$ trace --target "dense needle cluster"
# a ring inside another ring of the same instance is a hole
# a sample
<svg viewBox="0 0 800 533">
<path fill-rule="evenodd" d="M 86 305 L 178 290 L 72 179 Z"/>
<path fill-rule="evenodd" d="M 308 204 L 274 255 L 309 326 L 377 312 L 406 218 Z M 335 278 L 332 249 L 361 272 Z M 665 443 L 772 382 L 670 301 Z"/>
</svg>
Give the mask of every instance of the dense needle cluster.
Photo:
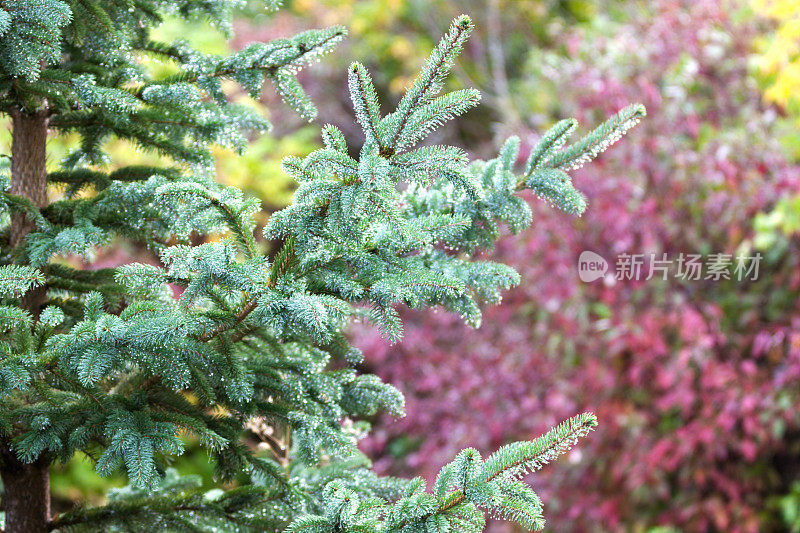
<svg viewBox="0 0 800 533">
<path fill-rule="evenodd" d="M 234 80 L 255 97 L 267 79 L 302 116 L 314 117 L 314 107 L 293 75 L 330 49 L 345 33 L 338 27 L 252 45 L 227 57 L 205 55 L 180 42 L 156 42 L 149 33 L 166 16 L 204 16 L 227 28 L 235 1 L 194 2 L 13 0 L 0 3 L 0 111 L 13 117 L 12 175 L 3 178 L 0 269 L 0 425 L 5 461 L 32 464 L 65 461 L 81 450 L 94 458 L 101 475 L 124 469 L 131 487 L 112 494 L 106 507 L 77 509 L 54 518 L 46 527 L 64 531 L 101 529 L 314 531 L 481 531 L 486 511 L 534 529 L 543 527 L 541 500 L 520 478 L 554 459 L 597 424 L 592 414 L 579 415 L 534 441 L 507 445 L 484 460 L 476 450 L 465 450 L 443 469 L 431 494 L 422 482 L 377 477 L 356 445 L 367 424 L 357 421 L 380 410 L 402 415 L 403 395 L 375 376 L 356 371 L 362 355 L 345 337 L 346 324 L 357 318 L 372 321 L 394 342 L 403 334 L 396 306 L 444 307 L 478 326 L 481 304 L 494 302 L 520 279 L 511 267 L 473 257 L 474 250 L 491 247 L 504 226 L 516 232 L 531 223 L 531 208 L 516 194 L 526 188 L 569 213 L 580 214 L 587 206 L 567 174 L 609 146 L 645 114 L 640 105 L 626 108 L 577 143 L 565 147 L 575 121 L 558 122 L 541 140 L 519 174 L 515 171 L 520 140 L 511 138 L 493 161 L 469 161 L 466 152 L 454 146 L 419 145 L 433 129 L 476 106 L 481 96 L 473 89 L 442 93 L 447 76 L 473 27 L 467 16 L 457 18 L 395 110 L 383 116 L 369 73 L 357 62 L 348 71 L 349 92 L 366 141 L 354 158 L 340 130 L 329 124 L 321 130 L 325 147 L 304 158 L 287 157 L 282 167 L 300 183 L 292 205 L 272 216 L 264 234 L 284 244 L 270 261 L 253 235 L 258 202 L 213 181 L 210 144 L 244 148 L 250 133 L 267 130 L 267 121 L 250 109 L 227 102 L 223 80 Z M 21 133 L 35 127 L 57 134 L 78 133 L 81 145 L 45 178 L 59 198 L 50 203 L 27 193 L 39 176 L 13 163 L 38 152 Z M 200 492 L 195 479 L 177 477 L 165 465 L 184 450 L 184 435 L 192 436 L 212 455 L 221 481 L 246 472 L 252 481 L 235 489 Z M 69 255 L 91 260 L 95 250 L 121 238 L 144 244 L 160 257 L 161 266 L 134 263 L 115 269 L 77 270 L 61 259 Z M 102 150 L 110 138 L 126 139 L 175 160 L 172 167 L 118 166 Z M 156 75 L 148 65 L 154 58 L 172 65 L 173 73 Z M 202 244 L 191 244 L 190 234 L 218 236 Z M 14 531 L 16 516 L 6 513 L 7 531 Z"/>
</svg>

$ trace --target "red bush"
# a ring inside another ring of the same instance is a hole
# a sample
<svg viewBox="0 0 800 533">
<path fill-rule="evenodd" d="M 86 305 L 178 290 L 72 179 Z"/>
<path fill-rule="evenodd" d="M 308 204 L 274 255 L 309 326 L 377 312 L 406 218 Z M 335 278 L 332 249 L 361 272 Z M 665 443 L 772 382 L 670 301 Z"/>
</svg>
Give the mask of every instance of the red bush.
<svg viewBox="0 0 800 533">
<path fill-rule="evenodd" d="M 553 531 L 590 531 L 670 524 L 687 531 L 757 531 L 776 526 L 766 506 L 770 496 L 785 493 L 799 467 L 800 423 L 796 406 L 800 389 L 800 272 L 796 247 L 763 251 L 759 281 L 683 281 L 676 279 L 581 283 L 575 266 L 581 250 L 594 250 L 612 263 L 620 253 L 666 254 L 673 259 L 683 253 L 737 253 L 752 235 L 752 217 L 800 185 L 800 169 L 787 163 L 773 133 L 776 112 L 765 108 L 747 72 L 747 57 L 756 28 L 715 0 L 660 0 L 625 24 L 563 36 L 570 60 L 551 61 L 546 53 L 531 60 L 529 90 L 551 89 L 558 97 L 556 115 L 581 117 L 586 125 L 632 101 L 646 103 L 649 119 L 597 163 L 579 173 L 576 183 L 589 197 L 589 212 L 576 222 L 536 202 L 533 228 L 503 241 L 493 254 L 518 268 L 524 281 L 499 306 L 486 309 L 482 328 L 473 332 L 452 316 L 406 313 L 407 329 L 402 345 L 391 347 L 366 330 L 358 341 L 379 374 L 407 394 L 409 415 L 403 420 L 383 420 L 364 446 L 384 472 L 420 473 L 428 478 L 456 451 L 469 444 L 487 452 L 509 440 L 533 436 L 565 417 L 589 408 L 598 414 L 601 426 L 567 462 L 538 475 L 534 483 L 547 503 Z"/>
</svg>

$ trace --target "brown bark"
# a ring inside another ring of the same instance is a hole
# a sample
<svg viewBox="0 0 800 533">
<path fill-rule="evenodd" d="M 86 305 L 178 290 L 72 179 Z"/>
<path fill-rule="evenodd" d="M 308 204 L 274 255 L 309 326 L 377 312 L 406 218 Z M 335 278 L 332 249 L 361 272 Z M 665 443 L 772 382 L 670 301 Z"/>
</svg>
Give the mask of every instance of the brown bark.
<svg viewBox="0 0 800 533">
<path fill-rule="evenodd" d="M 26 463 L 19 460 L 6 442 L 0 442 L 0 476 L 3 482 L 2 506 L 5 513 L 5 533 L 43 533 L 47 531 L 50 517 L 49 474 L 49 457 L 42 456 L 32 463 Z M 20 111 L 12 113 L 12 132 L 11 193 L 29 199 L 36 207 L 44 207 L 47 203 L 46 176 L 46 154 L 47 116 L 44 110 L 33 115 Z M 24 243 L 26 235 L 34 229 L 34 222 L 23 214 L 13 213 L 11 220 L 9 245 L 14 248 Z M 41 287 L 29 292 L 20 302 L 20 307 L 38 317 L 46 296 L 45 288 Z"/>
<path fill-rule="evenodd" d="M 3 444 L 0 448 L 0 455 L 2 459 L 0 466 L 0 474 L 2 478 L 4 490 L 3 495 L 3 509 L 5 513 L 5 533 L 44 533 L 48 531 L 50 516 L 49 479 L 49 458 L 41 457 L 32 463 L 25 463 L 16 458 L 16 454 Z"/>
<path fill-rule="evenodd" d="M 28 198 L 36 207 L 44 207 L 47 203 L 46 180 L 46 151 L 47 117 L 45 113 L 28 114 L 20 111 L 12 114 L 12 155 L 11 168 L 12 180 L 10 193 Z M 24 215 L 14 214 L 12 218 L 10 245 L 17 246 L 34 227 L 34 223 Z"/>
<path fill-rule="evenodd" d="M 47 118 L 46 110 L 31 114 L 20 111 L 12 113 L 12 139 L 11 184 L 10 193 L 27 198 L 36 206 L 41 208 L 47 205 L 46 174 L 46 156 Z M 25 214 L 13 213 L 11 218 L 10 237 L 11 248 L 19 246 L 36 225 Z M 37 317 L 44 301 L 46 292 L 44 287 L 39 287 L 29 292 L 22 300 L 21 306 Z"/>
</svg>

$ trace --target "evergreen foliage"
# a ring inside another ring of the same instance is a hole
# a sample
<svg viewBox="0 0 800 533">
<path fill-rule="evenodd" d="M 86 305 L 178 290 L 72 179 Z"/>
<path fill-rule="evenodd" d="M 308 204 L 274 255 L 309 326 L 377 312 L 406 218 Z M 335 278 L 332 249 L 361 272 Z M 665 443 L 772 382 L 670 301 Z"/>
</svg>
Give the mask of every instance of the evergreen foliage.
<svg viewBox="0 0 800 533">
<path fill-rule="evenodd" d="M 534 529 L 543 526 L 540 498 L 518 478 L 554 459 L 597 423 L 590 413 L 573 418 L 537 440 L 508 445 L 483 461 L 475 450 L 466 450 L 444 468 L 431 495 L 422 481 L 377 478 L 356 445 L 366 426 L 353 420 L 382 411 L 402 415 L 404 398 L 394 387 L 355 369 L 362 355 L 343 335 L 348 322 L 359 317 L 375 323 L 392 342 L 403 334 L 396 306 L 444 307 L 478 326 L 481 303 L 494 302 L 520 279 L 509 266 L 474 258 L 471 252 L 492 246 L 504 224 L 514 233 L 531 223 L 531 209 L 516 193 L 527 188 L 568 212 L 580 214 L 586 205 L 565 172 L 595 157 L 642 117 L 642 107 L 627 108 L 576 144 L 563 148 L 574 123 L 555 125 L 521 174 L 515 172 L 519 139 L 509 139 L 495 160 L 470 162 L 461 148 L 419 144 L 432 130 L 477 105 L 480 93 L 472 89 L 441 93 L 446 78 L 473 27 L 467 16 L 457 18 L 395 110 L 383 116 L 369 73 L 358 62 L 349 67 L 348 80 L 356 116 L 366 138 L 357 158 L 351 155 L 340 131 L 330 124 L 322 129 L 325 146 L 303 159 L 287 157 L 283 168 L 300 183 L 293 204 L 272 216 L 264 234 L 284 244 L 270 262 L 254 237 L 257 202 L 212 180 L 210 144 L 244 149 L 249 134 L 266 130 L 268 122 L 248 108 L 228 103 L 222 81 L 233 80 L 254 96 L 268 79 L 295 111 L 310 119 L 316 111 L 295 77 L 298 70 L 330 50 L 345 34 L 339 26 L 249 46 L 225 58 L 202 54 L 185 44 L 152 41 L 151 31 L 166 15 L 206 17 L 225 29 L 237 1 L 99 1 L 19 0 L 0 4 L 0 111 L 15 116 L 46 116 L 53 134 L 78 133 L 82 143 L 46 180 L 62 188 L 57 200 L 41 207 L 14 188 L 16 174 L 0 197 L 5 223 L 0 271 L 0 396 L 0 427 L 4 444 L 23 462 L 66 460 L 80 450 L 94 458 L 100 475 L 124 469 L 131 485 L 100 508 L 79 508 L 54 518 L 49 528 L 64 531 L 154 529 L 184 531 L 231 529 L 308 531 L 480 531 L 487 511 Z M 222 482 L 247 473 L 253 482 L 231 490 L 200 491 L 195 479 L 176 478 L 165 466 L 184 450 L 181 435 L 193 435 L 212 456 Z M 69 253 L 91 261 L 94 251 L 118 238 L 143 243 L 160 256 L 161 266 L 130 264 L 114 270 L 74 270 L 59 260 Z M 102 149 L 112 136 L 172 158 L 178 167 L 115 167 Z M 16 246 L 11 234 L 24 215 L 33 225 Z M 155 60 L 168 62 L 175 72 L 157 77 L 148 65 Z M 220 236 L 204 244 L 191 244 L 192 233 Z M 265 447 L 253 449 L 245 437 L 261 439 Z"/>
</svg>

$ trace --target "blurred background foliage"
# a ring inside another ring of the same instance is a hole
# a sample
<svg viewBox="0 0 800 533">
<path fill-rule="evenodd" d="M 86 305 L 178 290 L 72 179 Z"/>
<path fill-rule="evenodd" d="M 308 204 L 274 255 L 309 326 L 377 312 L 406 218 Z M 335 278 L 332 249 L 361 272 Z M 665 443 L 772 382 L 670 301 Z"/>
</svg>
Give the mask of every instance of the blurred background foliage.
<svg viewBox="0 0 800 533">
<path fill-rule="evenodd" d="M 775 29 L 757 38 L 756 44 L 759 54 L 755 62 L 765 83 L 764 96 L 768 102 L 777 104 L 796 116 L 800 115 L 800 96 L 797 91 L 800 86 L 800 4 L 795 0 L 752 0 L 751 4 L 755 13 L 775 22 Z"/>
<path fill-rule="evenodd" d="M 259 102 L 237 93 L 233 96 L 269 116 L 273 132 L 254 139 L 244 157 L 220 149 L 217 153 L 217 178 L 262 199 L 265 218 L 290 200 L 294 185 L 279 168 L 283 155 L 304 155 L 319 146 L 319 125 L 329 122 L 341 127 L 352 147 L 361 144 L 348 102 L 345 67 L 356 58 L 370 67 L 383 101 L 395 102 L 452 17 L 463 12 L 472 14 L 479 28 L 457 66 L 453 86 L 474 86 L 483 92 L 484 104 L 430 140 L 466 146 L 476 157 L 490 156 L 510 133 L 523 138 L 522 159 L 541 131 L 557 120 L 575 114 L 586 128 L 633 100 L 646 103 L 651 115 L 632 137 L 575 179 L 591 200 L 586 217 L 574 222 L 535 202 L 535 226 L 522 236 L 502 242 L 494 253 L 521 270 L 524 285 L 487 313 L 482 330 L 470 331 L 452 317 L 416 318 L 412 313 L 405 343 L 392 349 L 367 330 L 356 331 L 371 366 L 408 395 L 408 416 L 400 422 L 383 417 L 365 447 L 382 471 L 428 477 L 457 449 L 471 444 L 486 452 L 508 440 L 529 437 L 556 420 L 587 408 L 600 414 L 601 429 L 563 464 L 535 482 L 549 504 L 553 531 L 800 531 L 800 423 L 796 407 L 800 398 L 800 242 L 800 1 L 787 0 L 287 0 L 283 11 L 267 15 L 261 2 L 251 0 L 239 15 L 232 42 L 202 21 L 187 26 L 168 20 L 160 30 L 169 37 L 180 36 L 209 54 L 338 22 L 348 26 L 351 36 L 333 55 L 300 76 L 320 109 L 318 124 L 303 123 L 268 88 Z M 758 283 L 580 283 L 575 268 L 578 253 L 588 248 L 610 259 L 620 253 L 667 253 L 760 252 L 766 256 Z M 108 488 L 125 484 L 121 478 L 99 479 L 86 457 L 53 468 L 54 501 L 100 501 Z M 199 474 L 209 488 L 213 482 L 208 457 L 193 446 L 176 466 L 182 474 Z M 116 165 L 152 163 L 154 156 L 119 142 L 107 146 Z M 112 266 L 130 258 L 152 260 L 145 250 L 109 248 L 89 267 Z M 51 140 L 52 166 L 73 147 L 69 140 Z M 4 124 L 0 152 L 9 153 L 10 136 Z"/>
<path fill-rule="evenodd" d="M 789 151 L 791 158 L 800 161 L 800 3 L 796 0 L 750 0 L 754 13 L 772 23 L 771 29 L 758 37 L 755 43 L 757 54 L 755 60 L 756 76 L 763 89 L 765 101 L 774 105 L 782 111 L 785 124 L 779 136 Z M 800 194 L 780 200 L 771 212 L 760 214 L 755 220 L 757 232 L 756 242 L 764 249 L 785 245 L 785 236 L 790 236 L 800 231 Z"/>
</svg>

